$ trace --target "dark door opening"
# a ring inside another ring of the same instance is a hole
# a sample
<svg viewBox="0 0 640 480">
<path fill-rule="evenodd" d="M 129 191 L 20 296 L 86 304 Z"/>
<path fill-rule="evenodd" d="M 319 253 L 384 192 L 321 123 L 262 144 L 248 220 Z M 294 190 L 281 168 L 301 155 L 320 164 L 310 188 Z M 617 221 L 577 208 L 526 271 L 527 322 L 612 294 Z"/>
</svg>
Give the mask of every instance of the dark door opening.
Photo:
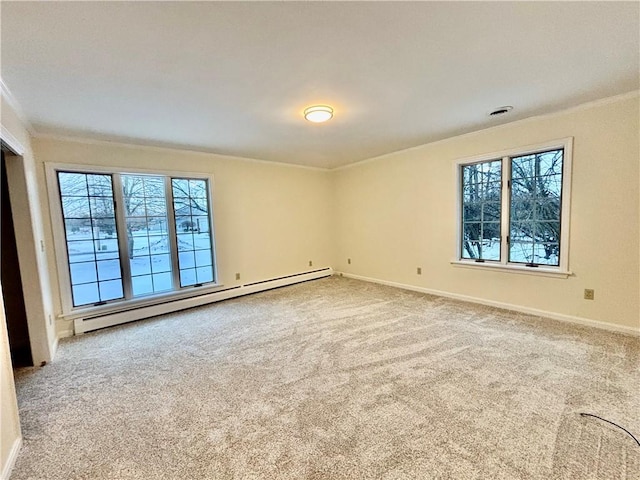
<svg viewBox="0 0 640 480">
<path fill-rule="evenodd" d="M 33 364 L 22 283 L 19 265 L 13 218 L 9 194 L 6 166 L 5 152 L 1 151 L 1 175 L 0 179 L 1 193 L 0 212 L 1 216 L 0 245 L 1 256 L 0 261 L 1 279 L 5 312 L 12 363 L 14 367 L 34 366 Z"/>
</svg>

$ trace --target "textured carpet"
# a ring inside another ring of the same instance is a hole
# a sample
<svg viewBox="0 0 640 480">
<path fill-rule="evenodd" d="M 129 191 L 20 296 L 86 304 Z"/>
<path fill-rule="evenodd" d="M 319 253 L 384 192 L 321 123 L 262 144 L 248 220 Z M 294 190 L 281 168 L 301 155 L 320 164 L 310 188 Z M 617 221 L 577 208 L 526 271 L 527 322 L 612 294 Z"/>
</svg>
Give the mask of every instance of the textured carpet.
<svg viewBox="0 0 640 480">
<path fill-rule="evenodd" d="M 101 331 L 62 341 L 56 362 L 46 367 L 19 370 L 16 379 L 25 442 L 11 479 L 452 479 L 640 479 L 640 449 L 626 433 L 597 419 L 578 416 L 585 411 L 612 420 L 640 436 L 640 339 L 343 278 L 331 277 Z"/>
</svg>

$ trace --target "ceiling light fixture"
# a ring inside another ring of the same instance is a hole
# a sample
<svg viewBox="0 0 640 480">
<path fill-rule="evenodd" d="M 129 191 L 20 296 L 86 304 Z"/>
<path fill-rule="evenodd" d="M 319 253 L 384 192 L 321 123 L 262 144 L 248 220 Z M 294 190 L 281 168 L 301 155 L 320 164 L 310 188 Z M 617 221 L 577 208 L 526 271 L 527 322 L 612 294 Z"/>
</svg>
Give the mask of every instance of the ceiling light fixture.
<svg viewBox="0 0 640 480">
<path fill-rule="evenodd" d="M 304 115 L 305 119 L 311 122 L 316 123 L 321 123 L 327 121 L 333 117 L 333 110 L 331 107 L 324 105 L 317 105 L 308 107 L 304 111 Z"/>
<path fill-rule="evenodd" d="M 513 106 L 503 106 L 495 109 L 489 113 L 489 116 L 497 116 L 505 114 L 509 112 L 513 109 Z"/>
</svg>

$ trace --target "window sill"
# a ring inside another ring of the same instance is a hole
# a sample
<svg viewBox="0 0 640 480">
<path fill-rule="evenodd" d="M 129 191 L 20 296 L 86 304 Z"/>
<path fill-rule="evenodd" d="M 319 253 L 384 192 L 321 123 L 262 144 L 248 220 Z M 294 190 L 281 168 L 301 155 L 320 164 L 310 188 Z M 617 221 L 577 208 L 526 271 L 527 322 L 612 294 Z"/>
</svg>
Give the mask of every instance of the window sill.
<svg viewBox="0 0 640 480">
<path fill-rule="evenodd" d="M 125 311 L 165 303 L 215 292 L 220 290 L 225 285 L 219 284 L 208 284 L 200 287 L 192 287 L 187 290 L 151 295 L 135 299 L 123 300 L 109 304 L 96 306 L 79 307 L 58 316 L 59 319 L 70 320 L 81 318 L 87 319 L 103 315 Z"/>
<path fill-rule="evenodd" d="M 567 278 L 573 274 L 569 271 L 564 271 L 556 268 L 534 267 L 530 267 L 515 265 L 509 265 L 487 262 L 480 262 L 459 260 L 451 261 L 452 266 L 458 267 L 506 272 L 519 274 L 543 276 L 557 278 Z"/>
</svg>

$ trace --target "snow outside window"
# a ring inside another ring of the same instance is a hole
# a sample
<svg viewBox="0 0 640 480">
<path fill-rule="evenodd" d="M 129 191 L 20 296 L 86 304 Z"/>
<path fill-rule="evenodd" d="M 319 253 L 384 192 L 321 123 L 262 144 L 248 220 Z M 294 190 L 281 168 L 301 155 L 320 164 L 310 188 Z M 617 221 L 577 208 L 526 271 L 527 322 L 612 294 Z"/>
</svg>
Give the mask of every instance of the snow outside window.
<svg viewBox="0 0 640 480">
<path fill-rule="evenodd" d="M 72 307 L 84 307 L 152 296 L 161 296 L 189 287 L 215 283 L 213 236 L 209 181 L 205 178 L 188 178 L 163 175 L 128 173 L 101 173 L 57 170 L 56 174 L 63 222 Z"/>
<path fill-rule="evenodd" d="M 512 151 L 505 154 L 486 155 L 479 159 L 458 162 L 459 186 L 459 206 L 458 263 L 484 264 L 488 266 L 539 267 L 543 270 L 555 269 L 564 273 L 568 272 L 568 219 L 572 138 L 520 151 Z"/>
</svg>

